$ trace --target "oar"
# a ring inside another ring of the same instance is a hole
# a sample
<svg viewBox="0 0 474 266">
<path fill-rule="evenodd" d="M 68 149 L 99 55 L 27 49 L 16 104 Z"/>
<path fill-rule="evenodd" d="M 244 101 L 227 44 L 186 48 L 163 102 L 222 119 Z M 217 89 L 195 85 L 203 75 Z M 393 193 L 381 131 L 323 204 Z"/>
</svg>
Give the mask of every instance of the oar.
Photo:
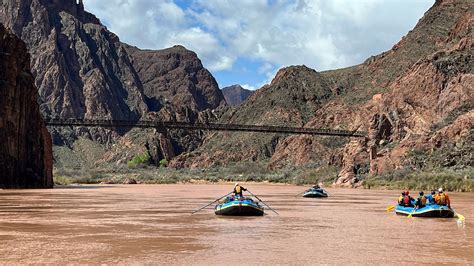
<svg viewBox="0 0 474 266">
<path fill-rule="evenodd" d="M 417 208 L 417 206 L 415 206 L 413 210 L 408 216 L 408 218 L 412 218 L 412 216 L 415 212 Z"/>
<path fill-rule="evenodd" d="M 299 193 L 295 195 L 295 197 L 305 193 L 307 190 L 304 191 Z"/>
<path fill-rule="evenodd" d="M 248 192 L 257 199 L 261 202 L 271 210 L 277 214 L 278 215 L 280 214 L 277 212 L 269 206 L 259 198 L 250 191 L 247 189 L 247 193 Z"/>
<path fill-rule="evenodd" d="M 234 192 L 231 192 L 221 197 L 206 205 L 199 209 L 192 212 L 191 214 L 193 214 L 209 206 L 223 198 L 233 193 Z"/>
<path fill-rule="evenodd" d="M 453 209 L 451 208 L 452 209 L 454 213 L 454 217 L 455 217 L 459 218 L 457 219 L 463 222 L 464 220 L 465 222 L 465 217 L 462 215 L 458 213 Z"/>
<path fill-rule="evenodd" d="M 386 211 L 391 211 L 395 209 L 395 206 L 393 205 L 389 205 L 386 209 Z"/>
</svg>

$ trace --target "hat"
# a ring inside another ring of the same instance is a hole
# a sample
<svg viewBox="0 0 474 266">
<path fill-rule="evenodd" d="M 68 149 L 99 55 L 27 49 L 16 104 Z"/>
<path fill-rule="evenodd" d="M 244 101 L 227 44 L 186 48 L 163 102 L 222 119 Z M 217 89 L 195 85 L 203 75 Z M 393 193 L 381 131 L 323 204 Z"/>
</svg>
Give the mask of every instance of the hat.
<svg viewBox="0 0 474 266">
<path fill-rule="evenodd" d="M 235 183 L 235 186 L 238 186 L 239 184 L 240 183 Z"/>
<path fill-rule="evenodd" d="M 438 191 L 439 192 L 443 192 L 443 188 L 439 188 Z"/>
</svg>

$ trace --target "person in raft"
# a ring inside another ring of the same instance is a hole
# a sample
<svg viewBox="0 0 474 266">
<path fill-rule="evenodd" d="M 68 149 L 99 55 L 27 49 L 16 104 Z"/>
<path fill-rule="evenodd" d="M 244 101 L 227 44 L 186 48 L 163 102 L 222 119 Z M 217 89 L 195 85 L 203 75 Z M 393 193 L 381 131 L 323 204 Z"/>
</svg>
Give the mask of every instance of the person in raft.
<svg viewBox="0 0 474 266">
<path fill-rule="evenodd" d="M 448 206 L 450 209 L 450 199 L 447 193 L 444 192 L 442 188 L 439 188 L 438 193 L 435 197 L 436 204 L 441 205 Z"/>
<path fill-rule="evenodd" d="M 426 196 L 425 196 L 430 204 L 436 204 L 435 198 L 436 194 L 436 191 L 434 190 L 432 190 L 430 195 Z"/>
<path fill-rule="evenodd" d="M 398 204 L 402 206 L 403 206 L 403 200 L 405 196 L 405 192 L 403 192 L 405 191 L 401 192 L 401 195 L 398 200 Z"/>
<path fill-rule="evenodd" d="M 409 195 L 409 191 L 407 190 L 406 190 L 403 197 L 400 205 L 407 207 L 414 207 L 412 201 L 414 201 L 414 199 Z"/>
<path fill-rule="evenodd" d="M 423 195 L 425 194 L 423 193 L 425 192 L 421 191 L 419 192 L 419 196 L 415 204 L 415 207 L 419 209 L 420 208 L 422 208 L 426 206 L 427 201 L 427 197 Z"/>
<path fill-rule="evenodd" d="M 234 187 L 233 194 L 234 192 L 234 197 L 243 197 L 243 191 L 246 191 L 247 189 L 239 185 L 239 183 L 236 183 Z"/>
</svg>

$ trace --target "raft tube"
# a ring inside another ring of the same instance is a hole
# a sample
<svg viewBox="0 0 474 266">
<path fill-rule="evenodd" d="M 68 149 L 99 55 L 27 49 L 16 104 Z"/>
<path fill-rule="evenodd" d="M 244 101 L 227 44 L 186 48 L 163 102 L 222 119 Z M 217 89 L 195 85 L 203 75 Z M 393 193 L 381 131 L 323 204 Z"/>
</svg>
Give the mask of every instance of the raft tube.
<svg viewBox="0 0 474 266">
<path fill-rule="evenodd" d="M 309 197 L 313 198 L 316 197 L 328 197 L 328 195 L 326 191 L 322 189 L 308 189 L 310 190 L 305 191 L 303 195 L 303 197 Z"/>
<path fill-rule="evenodd" d="M 417 209 L 413 213 L 414 207 L 408 207 L 397 205 L 395 211 L 398 215 L 404 215 L 406 216 L 412 214 L 413 217 L 425 217 L 448 218 L 453 218 L 455 214 L 453 210 L 446 206 L 434 204 L 429 204 L 422 208 Z"/>
<path fill-rule="evenodd" d="M 262 216 L 264 213 L 264 208 L 259 204 L 255 202 L 249 198 L 236 198 L 226 202 L 216 205 L 215 210 L 215 215 L 241 216 Z"/>
</svg>

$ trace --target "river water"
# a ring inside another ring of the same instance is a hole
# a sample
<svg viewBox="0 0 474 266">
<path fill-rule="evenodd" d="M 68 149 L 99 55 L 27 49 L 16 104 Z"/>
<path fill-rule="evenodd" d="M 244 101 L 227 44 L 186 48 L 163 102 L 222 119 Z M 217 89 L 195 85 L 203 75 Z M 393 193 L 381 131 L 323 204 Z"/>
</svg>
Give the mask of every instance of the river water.
<svg viewBox="0 0 474 266">
<path fill-rule="evenodd" d="M 0 190 L 0 263 L 106 263 L 110 264 L 153 263 L 200 265 L 236 263 L 255 264 L 392 264 L 437 263 L 474 264 L 474 193 L 450 193 L 453 207 L 467 218 L 463 228 L 457 225 L 456 219 L 407 218 L 385 210 L 388 205 L 395 204 L 399 191 L 386 191 L 343 189 L 327 189 L 330 195 L 328 199 L 310 199 L 294 196 L 305 188 L 289 185 L 245 184 L 247 188 L 278 211 L 280 216 L 267 210 L 264 217 L 223 217 L 214 215 L 213 209 L 206 209 L 193 215 L 189 213 L 233 189 L 231 184 L 206 185 L 194 184 L 172 185 L 138 185 L 82 186 L 49 190 Z"/>
</svg>

